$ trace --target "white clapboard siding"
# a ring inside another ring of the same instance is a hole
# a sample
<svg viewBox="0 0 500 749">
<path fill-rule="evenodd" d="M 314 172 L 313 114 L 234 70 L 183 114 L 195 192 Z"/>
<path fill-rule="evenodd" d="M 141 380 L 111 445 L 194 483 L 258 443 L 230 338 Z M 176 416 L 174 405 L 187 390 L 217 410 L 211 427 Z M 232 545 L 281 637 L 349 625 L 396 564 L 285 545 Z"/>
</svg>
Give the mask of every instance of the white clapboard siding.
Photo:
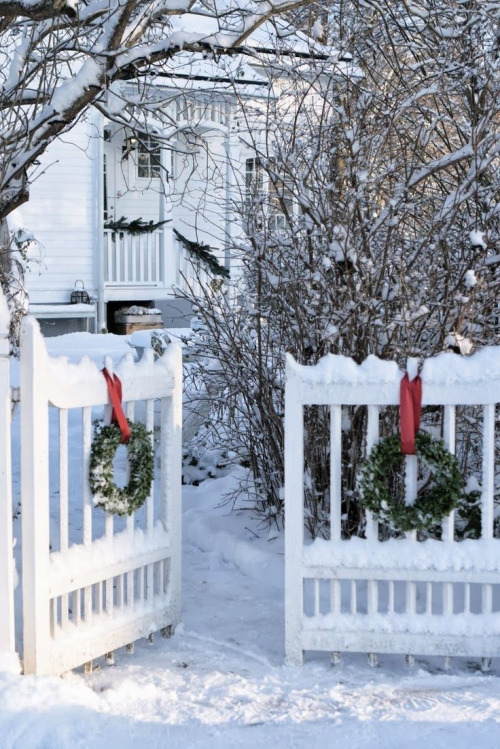
<svg viewBox="0 0 500 749">
<path fill-rule="evenodd" d="M 26 279 L 31 302 L 69 302 L 69 296 L 76 280 L 83 280 L 86 289 L 91 291 L 95 288 L 93 250 L 94 215 L 92 141 L 89 137 L 91 130 L 87 122 L 81 121 L 75 125 L 67 136 L 55 140 L 41 157 L 40 171 L 44 173 L 30 185 L 30 200 L 20 210 L 17 221 L 26 230 L 32 232 L 42 245 L 40 257 L 35 249 Z M 50 299 L 46 298 L 46 291 L 50 291 Z"/>
<path fill-rule="evenodd" d="M 124 519 L 108 515 L 94 505 L 88 481 L 89 460 L 95 407 L 109 415 L 107 386 L 101 371 L 87 358 L 76 364 L 49 357 L 35 318 L 27 317 L 22 325 L 20 374 L 21 388 L 23 584 L 24 673 L 59 674 L 163 628 L 174 627 L 180 621 L 181 443 L 181 349 L 172 345 L 156 363 L 150 350 L 137 364 L 129 355 L 115 368 L 123 386 L 123 399 L 129 419 L 141 419 L 154 434 L 155 460 L 160 469 L 145 507 Z M 56 417 L 58 438 L 52 441 L 49 420 Z M 106 360 L 107 369 L 112 369 L 112 360 Z M 49 513 L 55 502 L 57 513 Z M 78 523 L 70 522 L 77 512 Z"/>
<path fill-rule="evenodd" d="M 376 653 L 400 653 L 408 656 L 410 664 L 414 655 L 470 656 L 482 658 L 484 666 L 492 656 L 500 656 L 500 540 L 493 537 L 495 456 L 495 409 L 500 399 L 500 347 L 493 347 L 466 358 L 447 352 L 425 362 L 423 369 L 423 405 L 443 406 L 442 433 L 448 450 L 455 452 L 457 406 L 474 405 L 483 411 L 482 468 L 482 534 L 479 540 L 455 541 L 453 513 L 442 521 L 442 540 L 417 541 L 416 534 L 380 542 L 378 524 L 368 513 L 364 538 L 341 539 L 342 468 L 341 451 L 342 407 L 348 405 L 367 406 L 366 452 L 379 440 L 379 408 L 398 405 L 401 373 L 396 364 L 370 357 L 361 365 L 344 357 L 329 355 L 314 367 L 302 367 L 288 356 L 286 376 L 285 445 L 285 624 L 286 658 L 290 664 L 301 664 L 305 650 L 330 651 L 335 663 L 342 651 L 368 652 L 371 663 L 376 663 Z M 330 538 L 306 542 L 304 535 L 304 406 L 321 404 L 330 408 L 330 491 L 331 503 Z M 406 457 L 405 492 L 410 501 L 416 494 L 417 469 L 415 456 Z"/>
</svg>

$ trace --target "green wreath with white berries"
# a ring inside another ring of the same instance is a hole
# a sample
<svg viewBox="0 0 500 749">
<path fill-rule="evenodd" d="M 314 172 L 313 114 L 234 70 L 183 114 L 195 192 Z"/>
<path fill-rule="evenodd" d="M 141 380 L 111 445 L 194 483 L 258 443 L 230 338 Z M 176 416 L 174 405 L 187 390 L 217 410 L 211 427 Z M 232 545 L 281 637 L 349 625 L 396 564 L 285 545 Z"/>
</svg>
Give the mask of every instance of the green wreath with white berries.
<svg viewBox="0 0 500 749">
<path fill-rule="evenodd" d="M 95 430 L 90 455 L 89 482 L 95 505 L 112 514 L 129 515 L 142 506 L 150 494 L 154 473 L 154 453 L 150 433 L 142 423 L 127 420 L 131 432 L 129 440 L 125 444 L 129 466 L 129 481 L 122 489 L 114 483 L 113 461 L 117 450 L 121 443 L 122 435 L 117 423 L 106 425 L 99 421 L 95 422 Z"/>
<path fill-rule="evenodd" d="M 396 475 L 402 473 L 405 457 L 401 451 L 399 434 L 394 434 L 381 440 L 371 451 L 369 457 L 362 466 L 359 477 L 359 487 L 362 505 L 373 514 L 374 519 L 397 531 L 408 532 L 416 530 L 424 530 L 438 523 L 456 507 L 462 495 L 465 483 L 455 456 L 448 451 L 441 440 L 434 440 L 428 433 L 418 432 L 415 439 L 415 450 L 417 458 L 421 460 L 429 470 L 429 475 L 423 486 L 419 490 L 415 502 L 411 505 L 406 504 L 402 498 L 395 497 L 391 489 L 391 479 Z"/>
</svg>

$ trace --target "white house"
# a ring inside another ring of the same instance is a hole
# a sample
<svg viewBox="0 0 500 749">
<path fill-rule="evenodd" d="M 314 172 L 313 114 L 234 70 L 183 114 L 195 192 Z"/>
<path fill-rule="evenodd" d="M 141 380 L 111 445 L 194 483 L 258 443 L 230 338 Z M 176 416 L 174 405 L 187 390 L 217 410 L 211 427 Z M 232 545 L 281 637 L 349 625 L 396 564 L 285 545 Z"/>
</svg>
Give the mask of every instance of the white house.
<svg viewBox="0 0 500 749">
<path fill-rule="evenodd" d="M 179 291 L 207 279 L 204 262 L 194 251 L 198 245 L 208 247 L 221 274 L 235 272 L 229 250 L 233 233 L 242 232 L 236 210 L 256 157 L 245 134 L 245 119 L 240 111 L 263 104 L 271 95 L 265 61 L 275 49 L 292 46 L 303 58 L 315 54 L 307 37 L 286 32 L 269 23 L 254 34 L 249 43 L 257 51 L 254 59 L 240 54 L 217 62 L 180 56 L 174 58 L 175 66 L 163 76 L 139 83 L 148 100 L 147 114 L 129 104 L 138 93 L 130 83 L 115 87 L 107 93 L 106 114 L 97 106 L 47 149 L 36 170 L 30 190 L 30 201 L 22 208 L 16 222 L 35 235 L 43 247 L 41 262 L 32 262 L 26 277 L 31 311 L 41 319 L 63 319 L 89 318 L 95 331 L 110 327 L 115 309 L 132 304 L 161 306 L 167 320 L 188 311 L 177 302 Z M 83 306 L 69 303 L 75 287 L 87 291 L 96 303 Z M 192 24 L 199 29 L 200 19 L 187 15 L 178 20 L 184 31 Z"/>
</svg>

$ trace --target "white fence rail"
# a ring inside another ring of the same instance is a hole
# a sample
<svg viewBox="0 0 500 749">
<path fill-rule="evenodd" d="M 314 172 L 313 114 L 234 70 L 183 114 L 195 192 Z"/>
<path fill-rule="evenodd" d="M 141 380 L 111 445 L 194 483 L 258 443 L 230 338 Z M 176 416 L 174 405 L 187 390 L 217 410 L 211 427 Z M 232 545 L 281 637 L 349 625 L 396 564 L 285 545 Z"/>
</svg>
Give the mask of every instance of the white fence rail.
<svg viewBox="0 0 500 749">
<path fill-rule="evenodd" d="M 378 441 L 380 408 L 399 404 L 399 388 L 402 375 L 396 364 L 371 358 L 359 366 L 344 357 L 328 356 L 315 367 L 301 367 L 289 357 L 287 367 L 285 433 L 285 509 L 286 513 L 285 580 L 286 657 L 289 664 L 302 664 L 304 651 L 329 651 L 336 659 L 341 652 L 367 652 L 374 663 L 377 653 L 480 657 L 485 668 L 491 657 L 500 655 L 500 539 L 494 538 L 494 478 L 499 459 L 494 450 L 499 431 L 496 404 L 500 401 L 500 346 L 466 358 L 446 353 L 427 361 L 423 368 L 423 405 L 442 406 L 442 433 L 448 450 L 455 451 L 456 411 L 460 405 L 474 405 L 482 409 L 481 539 L 456 541 L 454 512 L 442 521 L 442 540 L 417 541 L 415 533 L 381 542 L 378 525 L 369 515 L 366 520 L 366 538 L 342 539 L 342 520 L 342 433 L 346 406 L 367 407 L 366 452 Z M 328 406 L 330 413 L 330 538 L 307 542 L 304 531 L 304 440 L 313 437 L 304 433 L 304 408 L 313 405 Z M 416 496 L 416 471 L 406 470 L 406 496 Z"/>
<path fill-rule="evenodd" d="M 137 363 L 129 355 L 115 368 L 123 387 L 123 400 L 128 418 L 143 421 L 152 434 L 157 469 L 150 496 L 144 506 L 125 519 L 110 515 L 94 506 L 88 480 L 93 418 L 109 414 L 107 386 L 101 371 L 86 357 L 77 365 L 49 357 L 35 318 L 27 317 L 22 327 L 20 367 L 21 423 L 22 581 L 22 653 L 25 673 L 59 674 L 160 630 L 172 630 L 181 618 L 181 352 L 174 344 L 156 363 L 151 350 Z M 3 599 L 0 614 L 0 651 L 14 653 L 14 606 L 10 440 L 6 438 L 0 452 L 0 472 L 2 512 L 0 555 L 0 593 Z M 3 435 L 10 435 L 11 393 L 5 329 L 9 319 L 0 311 L 0 375 L 0 416 Z M 117 453 L 116 470 L 125 472 L 125 455 Z M 104 364 L 112 370 L 111 359 Z"/>
</svg>

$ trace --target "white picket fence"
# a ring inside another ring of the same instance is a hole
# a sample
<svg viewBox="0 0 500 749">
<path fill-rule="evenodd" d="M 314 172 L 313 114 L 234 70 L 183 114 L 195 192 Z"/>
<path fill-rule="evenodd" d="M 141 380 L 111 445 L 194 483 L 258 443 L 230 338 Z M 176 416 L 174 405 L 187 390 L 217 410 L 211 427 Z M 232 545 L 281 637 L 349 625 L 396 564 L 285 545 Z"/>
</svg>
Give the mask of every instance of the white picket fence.
<svg viewBox="0 0 500 749">
<path fill-rule="evenodd" d="M 330 651 L 334 663 L 342 652 L 365 652 L 374 664 L 378 653 L 406 654 L 411 659 L 417 655 L 464 656 L 481 658 L 483 668 L 487 668 L 491 657 L 500 655 L 500 540 L 493 537 L 495 469 L 500 472 L 499 457 L 495 452 L 495 439 L 499 437 L 500 347 L 494 347 L 467 358 L 447 353 L 426 361 L 422 372 L 424 405 L 442 406 L 442 433 L 447 448 L 454 453 L 457 406 L 476 405 L 483 408 L 481 502 L 481 539 L 454 541 L 454 512 L 442 521 L 442 540 L 418 541 L 415 534 L 380 542 L 378 524 L 368 515 L 365 538 L 341 538 L 342 434 L 346 406 L 367 406 L 366 452 L 378 441 L 380 408 L 398 405 L 401 373 L 396 364 L 370 357 L 361 366 L 344 357 L 328 356 L 314 367 L 300 367 L 290 356 L 287 365 L 285 433 L 285 605 L 286 659 L 291 664 L 302 664 L 305 651 Z M 317 403 L 330 408 L 330 539 L 306 540 L 304 530 L 304 440 L 315 437 L 304 433 L 304 407 Z M 415 456 L 406 457 L 406 495 L 416 497 Z"/>
<path fill-rule="evenodd" d="M 159 630 L 169 634 L 181 618 L 181 351 L 174 345 L 156 362 L 151 350 L 137 363 L 130 354 L 115 369 L 122 382 L 125 411 L 129 419 L 143 421 L 152 432 L 157 476 L 146 504 L 127 519 L 109 515 L 94 506 L 88 480 L 93 418 L 104 412 L 109 417 L 108 392 L 101 370 L 87 357 L 78 364 L 49 357 L 35 318 L 26 317 L 23 325 L 20 356 L 22 555 L 21 569 L 23 618 L 21 647 L 25 673 L 58 674 L 91 661 L 122 646 L 133 647 L 133 641 Z M 0 548 L 0 651 L 14 652 L 14 610 L 10 441 L 11 395 L 6 325 L 8 320 L 4 299 L 0 297 L 0 426 L 5 437 L 0 453 L 0 485 L 2 508 Z M 106 357 L 105 367 L 112 369 L 111 359 Z"/>
</svg>

